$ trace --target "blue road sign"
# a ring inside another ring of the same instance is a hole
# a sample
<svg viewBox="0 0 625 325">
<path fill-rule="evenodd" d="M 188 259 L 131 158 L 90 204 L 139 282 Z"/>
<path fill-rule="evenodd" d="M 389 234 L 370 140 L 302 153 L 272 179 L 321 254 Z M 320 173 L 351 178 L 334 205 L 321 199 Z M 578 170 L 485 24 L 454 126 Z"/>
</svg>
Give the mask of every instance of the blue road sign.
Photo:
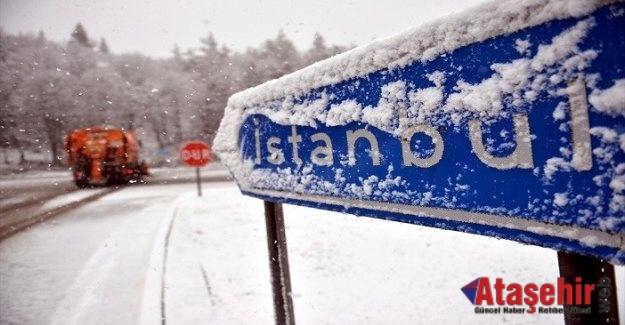
<svg viewBox="0 0 625 325">
<path fill-rule="evenodd" d="M 621 2 L 612 3 L 585 1 L 537 1 L 535 6 L 516 5 L 512 2 L 492 3 L 371 44 L 311 66 L 290 75 L 234 95 L 229 102 L 214 146 L 219 156 L 231 170 L 243 193 L 258 198 L 508 239 L 531 244 L 600 257 L 619 264 L 625 263 L 625 5 Z"/>
</svg>

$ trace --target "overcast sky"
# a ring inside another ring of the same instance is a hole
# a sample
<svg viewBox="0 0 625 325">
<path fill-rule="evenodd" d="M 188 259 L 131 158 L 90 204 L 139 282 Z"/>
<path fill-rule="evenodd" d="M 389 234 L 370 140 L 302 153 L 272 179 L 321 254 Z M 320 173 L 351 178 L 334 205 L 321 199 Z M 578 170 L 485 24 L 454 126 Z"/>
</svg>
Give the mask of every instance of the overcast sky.
<svg viewBox="0 0 625 325">
<path fill-rule="evenodd" d="M 288 0 L 0 0 L 0 25 L 4 31 L 11 34 L 44 32 L 49 39 L 60 41 L 68 40 L 71 32 L 77 21 L 82 23 L 91 39 L 98 40 L 104 37 L 113 53 L 136 52 L 158 57 L 170 56 L 175 43 L 183 50 L 199 47 L 199 39 L 212 32 L 219 43 L 238 51 L 243 51 L 249 47 L 258 47 L 265 40 L 276 37 L 280 29 L 302 50 L 310 47 L 315 32 L 319 32 L 326 38 L 327 44 L 346 45 L 361 45 L 377 38 L 390 36 L 409 28 L 479 3 L 485 0 L 368 0 L 364 1 L 348 0 L 312 0 L 308 1 Z"/>
</svg>

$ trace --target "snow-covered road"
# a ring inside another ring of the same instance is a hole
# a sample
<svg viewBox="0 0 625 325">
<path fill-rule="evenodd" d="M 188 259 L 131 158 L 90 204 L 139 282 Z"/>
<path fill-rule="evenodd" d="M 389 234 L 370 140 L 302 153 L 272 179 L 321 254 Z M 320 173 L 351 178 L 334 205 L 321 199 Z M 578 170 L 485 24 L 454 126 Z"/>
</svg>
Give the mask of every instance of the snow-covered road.
<svg viewBox="0 0 625 325">
<path fill-rule="evenodd" d="M 273 316 L 262 201 L 241 196 L 233 183 L 203 183 L 203 197 L 198 197 L 194 184 L 131 186 L 29 230 L 19 233 L 0 243 L 0 324 L 161 324 L 162 315 L 168 324 L 272 324 Z M 522 315 L 476 314 L 473 306 L 459 289 L 479 276 L 502 277 L 506 282 L 529 283 L 553 283 L 558 276 L 557 259 L 554 251 L 491 238 L 292 206 L 284 206 L 296 319 L 298 324 L 501 324 L 563 324 L 563 316 L 558 314 Z M 623 268 L 619 266 L 617 278 L 623 275 Z"/>
<path fill-rule="evenodd" d="M 169 186 L 167 191 L 157 187 L 127 188 L 51 221 L 3 241 L 0 247 L 0 276 L 2 280 L 0 299 L 2 307 L 2 322 L 21 324 L 136 324 L 140 315 L 147 264 L 158 227 L 168 212 L 180 188 Z"/>
</svg>

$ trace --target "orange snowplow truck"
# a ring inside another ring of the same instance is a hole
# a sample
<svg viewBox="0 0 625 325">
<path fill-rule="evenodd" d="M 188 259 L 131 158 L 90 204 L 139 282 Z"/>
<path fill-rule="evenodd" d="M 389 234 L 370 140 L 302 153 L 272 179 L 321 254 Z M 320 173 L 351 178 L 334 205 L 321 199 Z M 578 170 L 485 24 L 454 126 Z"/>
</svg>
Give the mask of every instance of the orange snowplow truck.
<svg viewBox="0 0 625 325">
<path fill-rule="evenodd" d="M 74 180 L 77 186 L 81 187 L 94 186 L 101 186 L 124 183 L 137 180 L 142 176 L 148 174 L 147 165 L 143 162 L 139 162 L 138 155 L 138 144 L 135 130 L 126 130 L 109 126 L 97 126 L 95 127 L 74 130 L 69 133 L 66 140 L 65 147 L 68 157 L 68 162 L 72 169 Z"/>
</svg>

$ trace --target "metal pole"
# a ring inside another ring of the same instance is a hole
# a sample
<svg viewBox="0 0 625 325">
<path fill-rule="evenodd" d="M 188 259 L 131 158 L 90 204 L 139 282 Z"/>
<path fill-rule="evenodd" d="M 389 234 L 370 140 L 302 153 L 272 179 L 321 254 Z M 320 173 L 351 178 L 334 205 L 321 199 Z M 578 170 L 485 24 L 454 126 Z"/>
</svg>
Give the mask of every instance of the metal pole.
<svg viewBox="0 0 625 325">
<path fill-rule="evenodd" d="M 291 293 L 290 275 L 289 268 L 284 220 L 282 209 L 282 205 L 279 203 L 264 201 L 268 248 L 269 254 L 269 260 L 273 293 L 275 317 L 277 325 L 294 325 L 295 321 Z"/>
<path fill-rule="evenodd" d="M 594 289 L 591 294 L 591 300 L 590 309 L 588 313 L 582 310 L 575 310 L 576 305 L 571 306 L 565 304 L 564 309 L 564 317 L 566 325 L 596 324 L 619 324 L 616 284 L 614 269 L 613 265 L 603 260 L 592 257 L 566 252 L 558 251 L 558 258 L 560 274 L 566 284 L 571 284 L 572 289 L 576 287 L 576 277 L 581 279 L 582 284 L 594 284 Z"/>
<path fill-rule="evenodd" d="M 202 195 L 201 185 L 200 176 L 200 168 L 198 167 L 196 167 L 196 180 L 197 184 L 198 196 L 201 197 Z"/>
</svg>

